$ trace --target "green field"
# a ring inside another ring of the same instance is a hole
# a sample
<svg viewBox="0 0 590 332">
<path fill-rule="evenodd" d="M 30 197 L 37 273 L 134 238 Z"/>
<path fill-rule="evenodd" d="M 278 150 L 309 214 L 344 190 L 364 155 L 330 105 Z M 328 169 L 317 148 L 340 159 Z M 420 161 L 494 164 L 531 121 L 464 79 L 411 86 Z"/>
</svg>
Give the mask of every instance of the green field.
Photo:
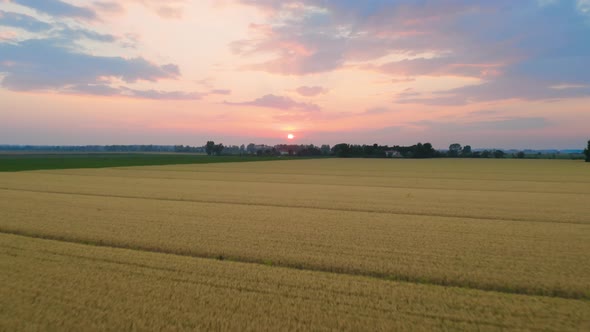
<svg viewBox="0 0 590 332">
<path fill-rule="evenodd" d="M 526 330 L 577 331 L 590 330 L 590 167 L 586 162 L 566 160 L 473 160 L 314 159 L 248 163 L 189 164 L 91 169 L 58 169 L 0 173 L 0 284 L 0 330 L 77 330 L 81 329 L 150 330 L 238 329 L 243 330 Z"/>
<path fill-rule="evenodd" d="M 0 172 L 11 172 L 37 170 L 60 169 L 91 168 L 100 168 L 134 166 L 161 165 L 215 163 L 238 162 L 259 161 L 278 160 L 282 158 L 274 157 L 234 156 L 210 156 L 190 154 L 154 153 L 55 153 L 51 154 L 43 153 L 36 154 L 14 153 L 0 153 Z"/>
</svg>

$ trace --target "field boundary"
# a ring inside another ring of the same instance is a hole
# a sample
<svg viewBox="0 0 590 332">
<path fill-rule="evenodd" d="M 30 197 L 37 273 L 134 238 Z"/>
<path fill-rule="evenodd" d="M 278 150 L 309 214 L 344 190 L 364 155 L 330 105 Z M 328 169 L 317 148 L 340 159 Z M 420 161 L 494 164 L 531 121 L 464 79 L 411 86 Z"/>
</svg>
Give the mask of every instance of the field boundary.
<svg viewBox="0 0 590 332">
<path fill-rule="evenodd" d="M 397 282 L 458 288 L 501 293 L 558 298 L 570 300 L 581 300 L 586 301 L 590 300 L 590 295 L 580 292 L 575 292 L 558 289 L 529 289 L 489 284 L 485 285 L 467 284 L 445 279 L 426 278 L 418 276 L 402 275 L 397 275 L 340 268 L 328 268 L 317 265 L 307 265 L 279 262 L 270 264 L 266 260 L 242 256 L 238 257 L 230 257 L 214 253 L 198 252 L 187 250 L 165 250 L 148 246 L 123 244 L 113 241 L 98 240 L 87 238 L 74 238 L 62 235 L 41 234 L 25 230 L 11 229 L 0 226 L 0 233 L 32 238 L 100 247 L 131 250 L 205 259 L 227 260 L 227 261 L 294 269 L 299 270 L 320 272 L 354 276 L 360 276 Z"/>
<path fill-rule="evenodd" d="M 219 156 L 213 156 L 190 154 L 125 153 L 87 153 L 73 154 L 69 153 L 57 154 L 4 154 L 0 153 L 0 173 L 5 172 L 19 172 L 43 170 L 84 169 L 93 169 L 127 167 L 158 166 L 183 165 L 191 165 L 225 163 L 233 163 L 267 161 L 291 160 L 294 157 L 241 156 L 237 155 Z"/>
</svg>

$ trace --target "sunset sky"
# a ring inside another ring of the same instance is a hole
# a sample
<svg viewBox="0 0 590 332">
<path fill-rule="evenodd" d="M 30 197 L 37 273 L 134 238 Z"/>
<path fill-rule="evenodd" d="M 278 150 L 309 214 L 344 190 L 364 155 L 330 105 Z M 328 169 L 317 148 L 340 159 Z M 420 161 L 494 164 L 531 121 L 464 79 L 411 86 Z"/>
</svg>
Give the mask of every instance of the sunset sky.
<svg viewBox="0 0 590 332">
<path fill-rule="evenodd" d="M 297 144 L 324 144 L 347 143 L 401 145 L 428 142 L 441 149 L 455 142 L 482 148 L 583 148 L 590 137 L 590 0 L 311 0 L 289 1 L 259 0 L 98 0 L 0 0 L 0 144 L 178 144 L 203 145 L 209 139 L 226 144 L 285 143 L 290 132 Z"/>
</svg>

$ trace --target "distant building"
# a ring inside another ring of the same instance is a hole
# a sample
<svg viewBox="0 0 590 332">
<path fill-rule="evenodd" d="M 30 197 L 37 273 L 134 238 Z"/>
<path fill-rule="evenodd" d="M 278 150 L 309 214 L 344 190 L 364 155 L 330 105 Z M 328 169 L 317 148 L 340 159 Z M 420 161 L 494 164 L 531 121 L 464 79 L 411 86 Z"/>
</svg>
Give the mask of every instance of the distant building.
<svg viewBox="0 0 590 332">
<path fill-rule="evenodd" d="M 279 149 L 275 149 L 281 154 L 279 155 L 286 156 L 291 155 L 293 154 L 293 150 L 291 150 L 284 148 L 277 148 Z"/>
<path fill-rule="evenodd" d="M 391 150 L 387 151 L 385 151 L 386 157 L 389 158 L 398 158 L 402 157 L 399 151 Z"/>
</svg>

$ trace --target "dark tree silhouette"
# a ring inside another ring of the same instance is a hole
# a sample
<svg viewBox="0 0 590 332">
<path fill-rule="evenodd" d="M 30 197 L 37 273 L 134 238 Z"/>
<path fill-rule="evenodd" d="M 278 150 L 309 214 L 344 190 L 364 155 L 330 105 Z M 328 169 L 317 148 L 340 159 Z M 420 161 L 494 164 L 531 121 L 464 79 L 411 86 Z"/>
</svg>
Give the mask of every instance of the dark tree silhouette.
<svg viewBox="0 0 590 332">
<path fill-rule="evenodd" d="M 449 157 L 458 157 L 462 149 L 461 145 L 458 143 L 454 143 L 449 146 Z"/>
<path fill-rule="evenodd" d="M 590 140 L 589 139 L 588 144 L 587 148 L 584 150 L 584 154 L 586 155 L 585 161 L 587 162 L 590 162 Z"/>
<path fill-rule="evenodd" d="M 464 157 L 470 157 L 472 154 L 472 147 L 469 145 L 465 145 L 467 146 L 464 146 L 461 152 L 461 156 Z"/>
<path fill-rule="evenodd" d="M 349 157 L 351 153 L 351 147 L 349 144 L 345 143 L 335 145 L 332 149 L 332 151 L 336 156 L 341 157 Z"/>
<path fill-rule="evenodd" d="M 496 150 L 493 152 L 494 158 L 504 158 L 505 154 L 505 152 L 501 150 Z"/>
<path fill-rule="evenodd" d="M 222 144 L 216 144 L 218 145 L 214 145 L 213 149 L 213 153 L 216 155 L 220 155 L 224 149 L 226 147 Z"/>
<path fill-rule="evenodd" d="M 211 156 L 215 151 L 215 142 L 213 141 L 207 141 L 205 148 L 207 155 Z"/>
</svg>

